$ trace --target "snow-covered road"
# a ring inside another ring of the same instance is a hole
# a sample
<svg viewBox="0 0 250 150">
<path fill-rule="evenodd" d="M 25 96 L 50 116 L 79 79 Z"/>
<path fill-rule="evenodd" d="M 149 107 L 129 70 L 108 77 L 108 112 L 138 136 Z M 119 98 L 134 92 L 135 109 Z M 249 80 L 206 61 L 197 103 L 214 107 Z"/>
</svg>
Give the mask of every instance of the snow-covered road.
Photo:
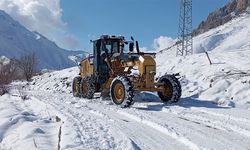
<svg viewBox="0 0 250 150">
<path fill-rule="evenodd" d="M 29 93 L 38 100 L 48 105 L 51 110 L 63 119 L 62 134 L 62 149 L 250 149 L 250 111 L 234 108 L 219 107 L 211 102 L 198 101 L 190 98 L 182 99 L 180 103 L 172 106 L 163 104 L 157 100 L 153 101 L 142 101 L 136 102 L 130 109 L 121 109 L 114 105 L 109 101 L 103 101 L 98 98 L 91 100 L 75 98 L 69 94 L 57 93 L 52 93 L 41 91 L 33 91 Z M 66 130 L 72 128 L 72 133 Z"/>
</svg>

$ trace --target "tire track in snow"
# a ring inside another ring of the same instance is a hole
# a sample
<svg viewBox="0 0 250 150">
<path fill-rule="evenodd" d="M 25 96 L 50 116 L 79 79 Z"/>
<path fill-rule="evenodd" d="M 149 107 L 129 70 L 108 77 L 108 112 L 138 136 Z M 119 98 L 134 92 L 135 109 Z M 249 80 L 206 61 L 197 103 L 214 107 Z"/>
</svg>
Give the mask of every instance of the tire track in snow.
<svg viewBox="0 0 250 150">
<path fill-rule="evenodd" d="M 76 127 L 76 130 L 79 137 L 81 141 L 81 144 L 78 146 L 81 150 L 83 147 L 89 149 L 96 147 L 97 149 L 98 147 L 103 145 L 99 145 L 97 144 L 107 143 L 106 147 L 105 144 L 104 147 L 108 149 L 115 148 L 114 142 L 112 139 L 112 137 L 108 137 L 108 133 L 106 132 L 109 130 L 106 130 L 95 121 L 90 117 L 92 116 L 83 115 L 85 111 L 89 109 L 85 107 L 82 113 L 75 112 L 75 109 L 70 108 L 70 105 L 67 106 L 67 104 L 62 103 L 54 101 L 52 102 L 50 101 L 52 97 L 46 98 L 43 96 L 42 98 L 39 96 L 40 98 L 40 100 L 45 102 L 48 103 L 65 116 L 73 123 L 73 127 Z M 100 131 L 102 130 L 104 138 L 110 138 L 105 140 L 99 138 L 96 133 L 99 132 L 98 134 L 100 134 Z M 45 100 L 41 100 L 44 98 L 45 98 Z M 95 124 L 95 127 L 92 125 Z"/>
<path fill-rule="evenodd" d="M 170 112 L 178 116 L 194 122 L 198 122 L 205 125 L 222 130 L 230 132 L 235 132 L 242 135 L 247 137 L 250 138 L 250 130 L 243 128 L 236 124 L 243 122 L 241 121 L 243 121 L 247 124 L 249 120 L 242 118 L 237 118 L 230 116 L 217 113 L 209 111 L 199 109 L 198 111 L 195 108 L 195 112 L 191 110 L 189 111 L 191 112 L 185 111 L 179 111 L 181 110 L 172 111 Z M 214 116 L 225 118 L 224 119 L 211 117 Z M 202 113 L 195 114 L 193 114 L 198 112 L 200 112 Z M 234 125 L 233 123 L 234 121 Z"/>
<path fill-rule="evenodd" d="M 50 93 L 46 92 L 50 97 L 43 96 L 39 96 L 41 100 L 42 98 L 46 99 L 41 101 L 47 102 L 64 115 L 76 123 L 77 130 L 82 143 L 80 146 L 84 146 L 84 148 L 93 149 L 125 149 L 122 147 L 126 147 L 128 149 L 132 149 L 132 143 L 130 139 L 128 139 L 119 133 L 112 133 L 112 128 L 111 130 L 110 125 L 106 124 L 105 121 L 111 122 L 113 123 L 114 121 L 103 113 L 102 113 L 98 111 L 94 110 L 86 105 L 87 100 L 87 104 L 89 100 L 74 98 L 71 96 L 65 95 L 63 94 L 61 95 L 53 93 L 53 95 L 49 95 Z M 106 143 L 103 148 L 98 144 Z M 116 138 L 111 135 L 119 135 L 120 138 Z M 88 137 L 87 136 L 86 138 L 86 131 L 90 138 L 90 142 Z M 84 100 L 85 102 L 85 103 L 80 103 L 80 100 Z M 94 130 L 90 130 L 88 133 L 88 129 L 92 129 Z M 54 98 L 53 102 L 50 100 Z M 79 100 L 78 102 L 75 102 L 75 100 Z M 70 103 L 66 103 L 69 102 L 70 100 Z"/>
<path fill-rule="evenodd" d="M 143 147 L 143 149 L 148 149 L 152 148 L 155 149 L 155 147 L 151 145 L 152 146 L 148 147 L 142 143 L 138 143 L 137 140 L 140 135 L 141 134 L 145 133 L 151 136 L 151 133 L 147 130 L 152 130 L 151 132 L 157 133 L 158 131 L 159 135 L 162 135 L 168 137 L 169 141 L 171 140 L 172 142 L 179 143 L 181 143 L 177 145 L 183 145 L 179 148 L 184 149 L 184 147 L 191 149 L 199 149 L 197 145 L 194 144 L 187 139 L 171 129 L 168 129 L 160 125 L 155 123 L 148 120 L 138 121 L 142 119 L 140 118 L 133 118 L 137 116 L 121 111 L 121 108 L 114 106 L 111 107 L 113 108 L 107 107 L 103 107 L 102 104 L 95 106 L 93 106 L 97 104 L 91 104 L 91 102 L 88 106 L 96 110 L 94 111 L 99 113 L 98 114 L 102 113 L 103 114 L 107 117 L 112 118 L 117 124 L 118 122 L 118 126 L 126 126 L 123 128 L 130 128 L 125 124 L 131 122 L 132 122 L 139 126 L 142 131 L 141 133 L 137 133 L 137 137 L 130 137 L 132 143 L 133 145 L 133 143 L 137 145 L 137 147 Z M 176 145 L 175 147 L 174 146 L 172 147 L 167 148 L 169 149 L 176 149 Z M 154 137 L 154 141 L 158 141 L 156 137 Z M 118 116 L 116 116 L 112 114 L 116 114 Z M 130 136 L 132 135 L 127 135 Z"/>
<path fill-rule="evenodd" d="M 64 109 L 60 108 L 58 110 L 58 105 L 50 102 L 48 101 L 46 102 L 55 109 L 61 113 L 61 114 L 69 119 L 69 121 L 72 121 L 72 124 L 76 131 L 77 131 L 78 137 L 80 140 L 80 145 L 76 145 L 76 147 L 74 145 L 74 148 L 80 147 L 79 150 L 80 148 L 81 150 L 82 144 L 83 146 L 86 141 L 84 140 L 83 129 L 82 125 L 76 118 L 71 115 L 67 114 L 69 113 L 64 113 L 64 111 L 60 111 Z M 85 145 L 88 147 L 91 147 L 87 145 Z M 42 101 L 41 98 L 40 100 Z M 74 121 L 74 125 L 73 123 Z"/>
<path fill-rule="evenodd" d="M 170 112 L 165 112 L 157 109 L 157 110 L 148 111 L 147 107 L 145 110 L 144 106 L 146 105 L 142 104 L 143 108 L 136 106 L 135 109 L 129 110 L 130 115 L 131 113 L 140 118 L 145 118 L 160 125 L 168 128 L 173 129 L 190 140 L 197 145 L 202 149 L 208 148 L 209 149 L 246 149 L 250 146 L 248 138 L 246 138 L 242 136 L 237 133 L 228 132 L 224 129 L 220 130 L 211 126 L 204 124 L 201 122 L 195 120 L 191 120 L 184 118 L 186 117 L 179 116 L 171 112 L 176 110 L 176 108 L 171 108 Z M 192 113 L 191 109 L 190 111 L 186 113 Z M 202 141 L 206 141 L 207 142 L 202 142 Z M 181 108 L 181 110 L 183 109 L 185 108 Z M 178 109 L 180 109 L 179 106 Z"/>
<path fill-rule="evenodd" d="M 62 97 L 71 101 L 74 101 L 72 106 L 85 110 L 84 112 L 78 111 L 76 113 L 88 113 L 92 114 L 96 118 L 102 118 L 106 125 L 110 125 L 114 124 L 114 130 L 120 129 L 130 140 L 132 145 L 134 144 L 143 149 L 150 149 L 154 143 L 146 143 L 140 140 L 141 137 L 145 138 L 144 141 L 150 133 L 146 130 L 152 130 L 152 132 L 158 131 L 163 129 L 165 133 L 159 132 L 159 134 L 163 134 L 168 137 L 176 140 L 180 143 L 187 142 L 186 146 L 193 150 L 192 143 L 199 149 L 202 149 L 207 146 L 213 150 L 214 146 L 212 146 L 200 143 L 197 146 L 197 142 L 194 137 L 195 135 L 209 141 L 213 144 L 212 141 L 216 141 L 217 146 L 223 149 L 236 148 L 242 149 L 246 148 L 246 144 L 244 142 L 238 142 L 245 145 L 241 146 L 229 140 L 235 139 L 237 140 L 241 138 L 239 134 L 234 138 L 235 134 L 231 133 L 226 129 L 218 127 L 213 129 L 213 126 L 203 122 L 196 120 L 190 119 L 177 113 L 183 111 L 188 114 L 198 112 L 194 110 L 189 110 L 182 108 L 180 111 L 180 107 L 171 109 L 171 112 L 164 111 L 155 111 L 156 113 L 151 113 L 150 111 L 140 110 L 135 108 L 129 109 L 123 109 L 122 112 L 137 117 L 136 119 L 131 119 L 131 116 L 129 117 L 125 115 L 120 114 L 121 109 L 120 109 L 113 105 L 106 105 L 107 101 L 91 100 L 79 99 L 75 99 L 71 96 L 65 94 L 61 95 L 56 95 L 56 97 Z M 186 130 L 190 130 L 192 132 L 183 132 L 182 125 Z M 185 138 L 182 142 L 178 141 L 180 136 Z M 159 121 L 163 119 L 170 122 L 169 126 L 167 122 Z M 172 119 L 168 120 L 168 116 L 172 114 Z M 213 122 L 215 118 L 213 117 L 208 121 Z M 186 119 L 186 125 L 184 124 L 185 122 L 182 118 Z M 59 100 L 58 105 L 63 102 Z M 220 133 L 217 137 L 216 132 Z M 142 136 L 139 138 L 137 137 L 141 134 Z M 135 132 L 133 133 L 127 133 L 125 132 Z M 75 113 L 75 110 L 71 110 Z M 119 129 L 119 125 L 122 125 Z M 212 130 L 206 130 L 210 128 Z M 218 131 L 219 128 L 222 131 Z M 211 134 L 210 131 L 214 131 Z M 138 133 L 140 132 L 146 132 L 144 133 Z M 170 136 L 167 134 L 173 134 Z M 157 137 L 154 141 L 157 141 Z M 144 123 L 141 122 L 142 119 Z M 173 147 L 172 149 L 177 148 Z M 71 107 L 67 107 L 70 109 Z M 191 127 L 191 129 L 187 128 Z M 174 139 L 178 138 L 178 140 Z M 133 127 L 130 129 L 128 128 Z"/>
<path fill-rule="evenodd" d="M 104 104 L 104 102 L 98 101 L 87 101 L 88 108 L 89 107 L 91 107 L 93 110 L 91 112 L 100 117 L 104 117 L 105 118 L 109 117 L 110 118 L 114 117 L 106 112 L 108 110 L 110 110 L 117 107 Z M 177 135 L 184 137 L 184 139 L 189 139 L 190 138 L 189 135 L 186 135 L 185 133 L 181 135 L 180 133 L 184 133 L 179 131 L 180 126 L 172 126 L 171 128 L 160 123 L 161 124 L 155 123 L 161 127 L 166 128 L 171 130 L 169 131 L 174 131 L 176 134 Z M 221 139 L 216 137 L 217 141 L 218 139 L 217 143 L 219 143 L 222 145 L 224 145 L 224 149 L 226 147 L 228 148 L 228 146 L 226 146 L 226 143 L 228 143 L 229 142 L 227 138 L 225 139 Z M 141 142 L 137 143 L 136 138 L 134 139 L 136 140 L 132 139 L 136 144 L 141 146 Z M 213 127 L 205 124 L 200 124 L 205 127 L 211 128 Z M 144 124 L 145 125 L 157 131 L 159 131 L 154 128 L 155 126 L 155 124 L 153 124 L 153 128 L 148 125 Z M 152 118 L 154 121 L 149 121 L 152 119 L 143 119 L 154 123 L 156 121 L 155 120 Z M 111 111 L 114 113 L 117 113 L 117 110 L 122 110 L 120 109 L 116 109 Z M 129 114 L 133 114 L 135 117 L 135 115 L 133 112 L 129 111 Z M 204 149 L 199 145 L 195 145 L 199 148 Z M 184 122 L 177 121 L 179 120 L 178 119 L 175 119 L 175 121 L 182 123 Z M 141 117 L 140 119 L 145 117 L 144 113 Z M 195 132 L 199 131 L 199 127 L 198 130 L 193 130 L 193 132 Z M 123 121 L 127 122 L 128 120 L 124 119 Z M 164 114 L 164 112 L 160 112 L 158 113 Z M 123 110 L 125 111 L 130 110 L 132 109 L 126 109 L 128 110 Z M 194 142 L 191 141 L 191 143 L 196 143 L 196 141 Z M 229 144 L 230 146 L 235 145 L 233 144 Z M 143 123 L 141 123 L 137 121 L 140 125 L 141 124 Z M 239 146 L 232 146 L 235 147 L 241 147 Z M 115 121 L 117 121 L 117 118 L 115 118 Z M 177 118 L 181 119 L 177 116 L 176 118 Z M 156 114 L 156 118 L 158 114 Z M 84 100 L 85 104 L 86 104 L 86 103 Z M 225 137 L 226 136 L 222 137 L 225 138 Z M 170 137 L 172 138 L 171 135 Z M 166 133 L 165 135 L 167 135 Z M 191 138 L 193 140 L 192 138 L 191 136 Z M 186 140 L 182 140 L 184 141 Z M 225 143 L 223 142 L 227 142 Z M 190 145 L 189 147 L 191 147 Z M 96 106 L 97 105 L 99 106 Z M 190 126 L 190 123 L 189 124 Z M 161 128 L 160 129 L 161 131 Z M 177 131 L 179 132 L 176 132 Z"/>
<path fill-rule="evenodd" d="M 232 120 L 238 122 L 244 122 L 250 124 L 250 119 L 239 117 L 235 117 L 231 115 L 221 114 L 223 113 L 214 112 L 202 109 L 194 108 L 191 109 L 199 112 L 201 112 L 206 113 L 212 115 L 220 117 L 222 117 L 228 120 Z"/>
<path fill-rule="evenodd" d="M 193 150 L 198 150 L 200 149 L 196 144 L 192 142 L 188 139 L 176 132 L 172 129 L 169 129 L 162 126 L 154 122 L 140 118 L 134 115 L 127 113 L 123 111 L 118 111 L 118 113 L 131 119 L 140 123 L 147 125 L 147 126 L 152 128 L 162 133 L 167 135 L 168 136 L 169 136 L 174 139 Z"/>
</svg>

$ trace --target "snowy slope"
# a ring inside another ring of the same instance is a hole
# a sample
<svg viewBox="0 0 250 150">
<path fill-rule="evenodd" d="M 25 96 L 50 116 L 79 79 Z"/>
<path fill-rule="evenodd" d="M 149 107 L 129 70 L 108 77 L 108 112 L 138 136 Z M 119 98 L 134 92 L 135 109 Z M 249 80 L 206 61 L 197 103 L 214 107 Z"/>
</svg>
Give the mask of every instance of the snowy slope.
<svg viewBox="0 0 250 150">
<path fill-rule="evenodd" d="M 195 37 L 194 38 L 194 50 L 196 53 L 200 53 L 204 52 L 204 50 L 208 51 L 221 52 L 235 51 L 244 50 L 249 50 L 250 48 L 250 25 L 249 27 L 250 21 L 250 13 L 248 14 L 243 14 L 239 17 L 235 18 L 229 22 L 224 25 L 218 27 Z"/>
<path fill-rule="evenodd" d="M 0 56 L 5 56 L 9 58 L 15 57 L 19 57 L 28 53 L 35 52 L 38 58 L 39 62 L 39 69 L 45 69 L 43 68 L 52 69 L 61 69 L 74 66 L 75 64 L 68 57 L 72 55 L 80 54 L 80 51 L 68 51 L 58 47 L 54 42 L 48 40 L 47 38 L 36 32 L 31 32 L 24 27 L 16 21 L 14 20 L 7 14 L 4 11 L 0 10 Z"/>
<path fill-rule="evenodd" d="M 209 62 L 205 54 L 197 54 L 183 58 L 182 57 L 176 58 L 170 58 L 166 59 L 163 55 L 158 57 L 158 63 L 162 64 L 157 67 L 159 71 L 159 75 L 166 73 L 180 73 L 183 90 L 183 97 L 191 97 L 196 98 L 199 100 L 210 101 L 223 106 L 239 107 L 244 108 L 250 110 L 250 68 L 249 70 L 250 62 L 249 57 L 250 51 L 240 51 L 238 52 L 228 52 L 224 53 L 214 52 L 210 53 L 210 55 L 213 65 L 209 65 Z"/>
<path fill-rule="evenodd" d="M 158 64 L 157 68 L 159 75 L 166 73 L 179 73 L 182 77 L 182 82 L 184 97 L 193 97 L 202 100 L 208 100 L 220 105 L 250 109 L 250 58 L 249 60 L 250 52 L 250 14 L 243 14 L 243 15 L 220 27 L 211 30 L 194 38 L 194 50 L 196 54 L 185 57 L 174 57 L 175 51 L 167 51 L 162 53 L 158 53 L 156 58 Z M 209 51 L 209 55 L 213 64 L 209 66 L 209 62 L 204 52 L 205 51 Z"/>
</svg>

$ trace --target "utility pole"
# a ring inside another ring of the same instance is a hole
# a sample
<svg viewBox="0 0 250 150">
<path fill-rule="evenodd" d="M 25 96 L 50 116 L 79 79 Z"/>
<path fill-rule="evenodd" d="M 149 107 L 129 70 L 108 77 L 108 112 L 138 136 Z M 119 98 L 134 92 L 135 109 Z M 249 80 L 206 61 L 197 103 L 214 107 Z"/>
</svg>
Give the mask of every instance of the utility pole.
<svg viewBox="0 0 250 150">
<path fill-rule="evenodd" d="M 193 54 L 193 47 L 192 30 L 192 0 L 181 0 L 180 10 L 179 23 L 178 37 L 177 46 L 177 56 L 184 56 Z"/>
</svg>

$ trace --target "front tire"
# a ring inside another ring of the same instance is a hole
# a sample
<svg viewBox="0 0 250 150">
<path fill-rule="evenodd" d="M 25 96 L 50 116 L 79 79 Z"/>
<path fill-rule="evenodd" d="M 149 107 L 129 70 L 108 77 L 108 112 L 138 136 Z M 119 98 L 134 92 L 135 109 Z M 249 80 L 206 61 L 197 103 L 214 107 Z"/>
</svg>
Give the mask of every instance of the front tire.
<svg viewBox="0 0 250 150">
<path fill-rule="evenodd" d="M 164 88 L 163 92 L 158 92 L 158 95 L 163 102 L 174 103 L 178 102 L 181 96 L 182 91 L 180 83 L 178 79 L 173 75 L 165 75 L 161 77 L 158 81 L 159 83 L 163 83 L 164 84 L 163 87 Z"/>
<path fill-rule="evenodd" d="M 133 86 L 130 80 L 126 77 L 119 76 L 119 77 L 114 78 L 111 84 L 110 91 L 110 95 L 111 99 L 114 103 L 122 108 L 126 108 L 132 105 L 133 104 L 134 92 Z"/>
<path fill-rule="evenodd" d="M 95 91 L 95 87 L 92 79 L 90 78 L 92 77 L 84 77 L 83 79 L 82 77 L 81 84 L 81 93 L 83 98 L 85 98 L 92 99 L 94 96 Z"/>
<path fill-rule="evenodd" d="M 80 87 L 81 79 L 83 78 L 79 77 L 75 77 L 73 80 L 72 87 L 72 92 L 74 97 L 80 97 L 81 96 Z"/>
</svg>

